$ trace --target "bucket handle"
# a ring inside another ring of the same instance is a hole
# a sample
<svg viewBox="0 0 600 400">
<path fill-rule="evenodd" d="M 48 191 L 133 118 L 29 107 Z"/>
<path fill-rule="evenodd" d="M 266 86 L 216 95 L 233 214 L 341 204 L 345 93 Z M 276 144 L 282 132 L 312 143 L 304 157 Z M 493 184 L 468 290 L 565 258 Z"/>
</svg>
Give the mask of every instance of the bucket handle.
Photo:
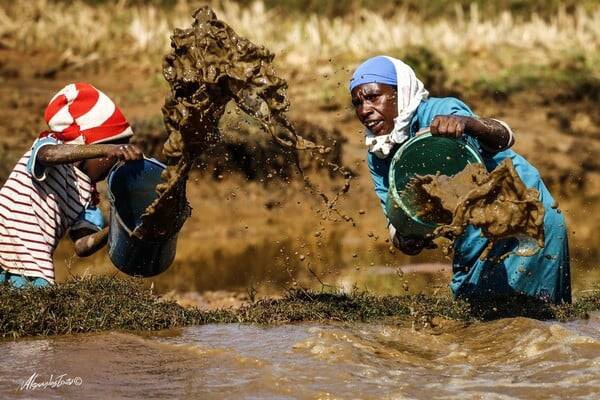
<svg viewBox="0 0 600 400">
<path fill-rule="evenodd" d="M 424 134 L 430 133 L 430 128 L 428 127 L 426 128 L 425 128 L 419 131 L 415 134 L 415 138 L 416 137 L 420 136 Z"/>
</svg>

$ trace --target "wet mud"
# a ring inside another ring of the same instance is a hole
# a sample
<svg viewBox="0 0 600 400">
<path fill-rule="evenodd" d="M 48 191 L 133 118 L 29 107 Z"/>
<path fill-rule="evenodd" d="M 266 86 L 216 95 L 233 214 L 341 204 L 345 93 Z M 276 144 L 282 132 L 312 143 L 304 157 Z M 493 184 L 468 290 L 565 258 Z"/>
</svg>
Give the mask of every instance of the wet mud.
<svg viewBox="0 0 600 400">
<path fill-rule="evenodd" d="M 495 243 L 504 238 L 516 236 L 522 243 L 534 241 L 538 246 L 520 246 L 519 255 L 530 256 L 536 253 L 545 244 L 544 220 L 545 210 L 539 198 L 539 192 L 535 189 L 526 187 L 518 175 L 511 160 L 506 158 L 499 166 L 489 173 L 483 164 L 477 163 L 468 165 L 464 170 L 454 176 L 438 175 L 415 176 L 409 184 L 420 210 L 419 219 L 431 221 L 435 220 L 442 224 L 434 230 L 433 235 L 455 238 L 461 235 L 469 224 L 481 229 L 483 235 L 489 239 L 489 244 L 480 257 L 484 260 Z M 507 257 L 510 252 L 502 256 Z"/>
<path fill-rule="evenodd" d="M 327 149 L 297 135 L 286 115 L 289 105 L 286 81 L 276 74 L 272 63 L 274 55 L 263 46 L 259 46 L 240 36 L 230 27 L 218 18 L 209 7 L 201 7 L 194 12 L 191 29 L 175 29 L 171 39 L 172 52 L 164 57 L 163 74 L 170 87 L 170 92 L 166 98 L 162 110 L 167 136 L 162 151 L 167 160 L 167 167 L 162 177 L 164 182 L 156 187 L 158 197 L 147 209 L 141 219 L 143 223 L 133 232 L 136 236 L 148 240 L 159 240 L 177 233 L 191 214 L 191 209 L 186 198 L 186 182 L 195 160 L 220 139 L 219 124 L 228 103 L 232 101 L 244 112 L 256 120 L 281 146 L 297 150 L 316 150 L 325 152 Z"/>
</svg>

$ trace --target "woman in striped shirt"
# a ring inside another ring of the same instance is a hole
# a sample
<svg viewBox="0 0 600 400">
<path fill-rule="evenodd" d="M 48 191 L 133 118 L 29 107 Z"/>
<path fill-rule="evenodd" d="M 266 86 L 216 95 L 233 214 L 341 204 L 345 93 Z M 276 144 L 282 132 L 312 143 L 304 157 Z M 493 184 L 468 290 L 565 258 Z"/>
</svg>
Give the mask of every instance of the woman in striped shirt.
<svg viewBox="0 0 600 400">
<path fill-rule="evenodd" d="M 74 83 L 66 86 L 52 98 L 43 115 L 50 129 L 42 133 L 30 149 L 19 160 L 0 190 L 0 282 L 4 281 L 15 287 L 44 286 L 54 283 L 55 278 L 53 255 L 60 239 L 68 232 L 75 245 L 75 251 L 78 256 L 84 257 L 92 254 L 105 245 L 108 237 L 108 228 L 104 226 L 104 217 L 98 206 L 99 198 L 96 188 L 96 183 L 105 179 L 112 166 L 119 161 L 139 160 L 144 157 L 139 147 L 128 143 L 133 131 L 124 116 L 109 97 L 91 85 L 84 83 Z"/>
</svg>

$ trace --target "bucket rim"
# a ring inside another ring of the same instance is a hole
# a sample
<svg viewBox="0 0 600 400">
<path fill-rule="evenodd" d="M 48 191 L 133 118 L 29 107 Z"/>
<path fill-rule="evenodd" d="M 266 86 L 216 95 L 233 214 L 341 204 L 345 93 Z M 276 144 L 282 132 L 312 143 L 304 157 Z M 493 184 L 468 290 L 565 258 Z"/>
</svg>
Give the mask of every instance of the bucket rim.
<svg viewBox="0 0 600 400">
<path fill-rule="evenodd" d="M 107 188 L 106 188 L 108 200 L 110 201 L 111 205 L 114 205 L 115 196 L 114 195 L 111 188 L 111 184 L 115 173 L 118 169 L 124 166 L 128 163 L 137 162 L 148 162 L 154 164 L 163 169 L 166 169 L 166 165 L 158 160 L 154 158 L 144 156 L 142 159 L 138 160 L 129 161 L 125 162 L 126 161 L 120 161 L 114 164 L 109 171 L 107 175 Z"/>
</svg>

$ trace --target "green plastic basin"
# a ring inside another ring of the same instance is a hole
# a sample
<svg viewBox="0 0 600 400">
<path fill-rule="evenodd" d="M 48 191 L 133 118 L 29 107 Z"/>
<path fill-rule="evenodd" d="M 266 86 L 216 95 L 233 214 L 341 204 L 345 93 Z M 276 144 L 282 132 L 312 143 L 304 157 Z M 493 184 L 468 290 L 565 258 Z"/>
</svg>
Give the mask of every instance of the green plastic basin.
<svg viewBox="0 0 600 400">
<path fill-rule="evenodd" d="M 389 189 L 386 201 L 386 207 L 388 218 L 399 234 L 405 237 L 422 238 L 432 233 L 435 228 L 443 224 L 430 216 L 426 222 L 417 217 L 420 213 L 419 207 L 413 200 L 413 196 L 407 185 L 411 179 L 417 175 L 440 174 L 451 176 L 463 170 L 467 165 L 475 163 L 483 163 L 481 156 L 474 147 L 464 140 L 440 136 L 432 136 L 429 132 L 411 139 L 403 144 L 393 157 L 389 173 Z"/>
</svg>

